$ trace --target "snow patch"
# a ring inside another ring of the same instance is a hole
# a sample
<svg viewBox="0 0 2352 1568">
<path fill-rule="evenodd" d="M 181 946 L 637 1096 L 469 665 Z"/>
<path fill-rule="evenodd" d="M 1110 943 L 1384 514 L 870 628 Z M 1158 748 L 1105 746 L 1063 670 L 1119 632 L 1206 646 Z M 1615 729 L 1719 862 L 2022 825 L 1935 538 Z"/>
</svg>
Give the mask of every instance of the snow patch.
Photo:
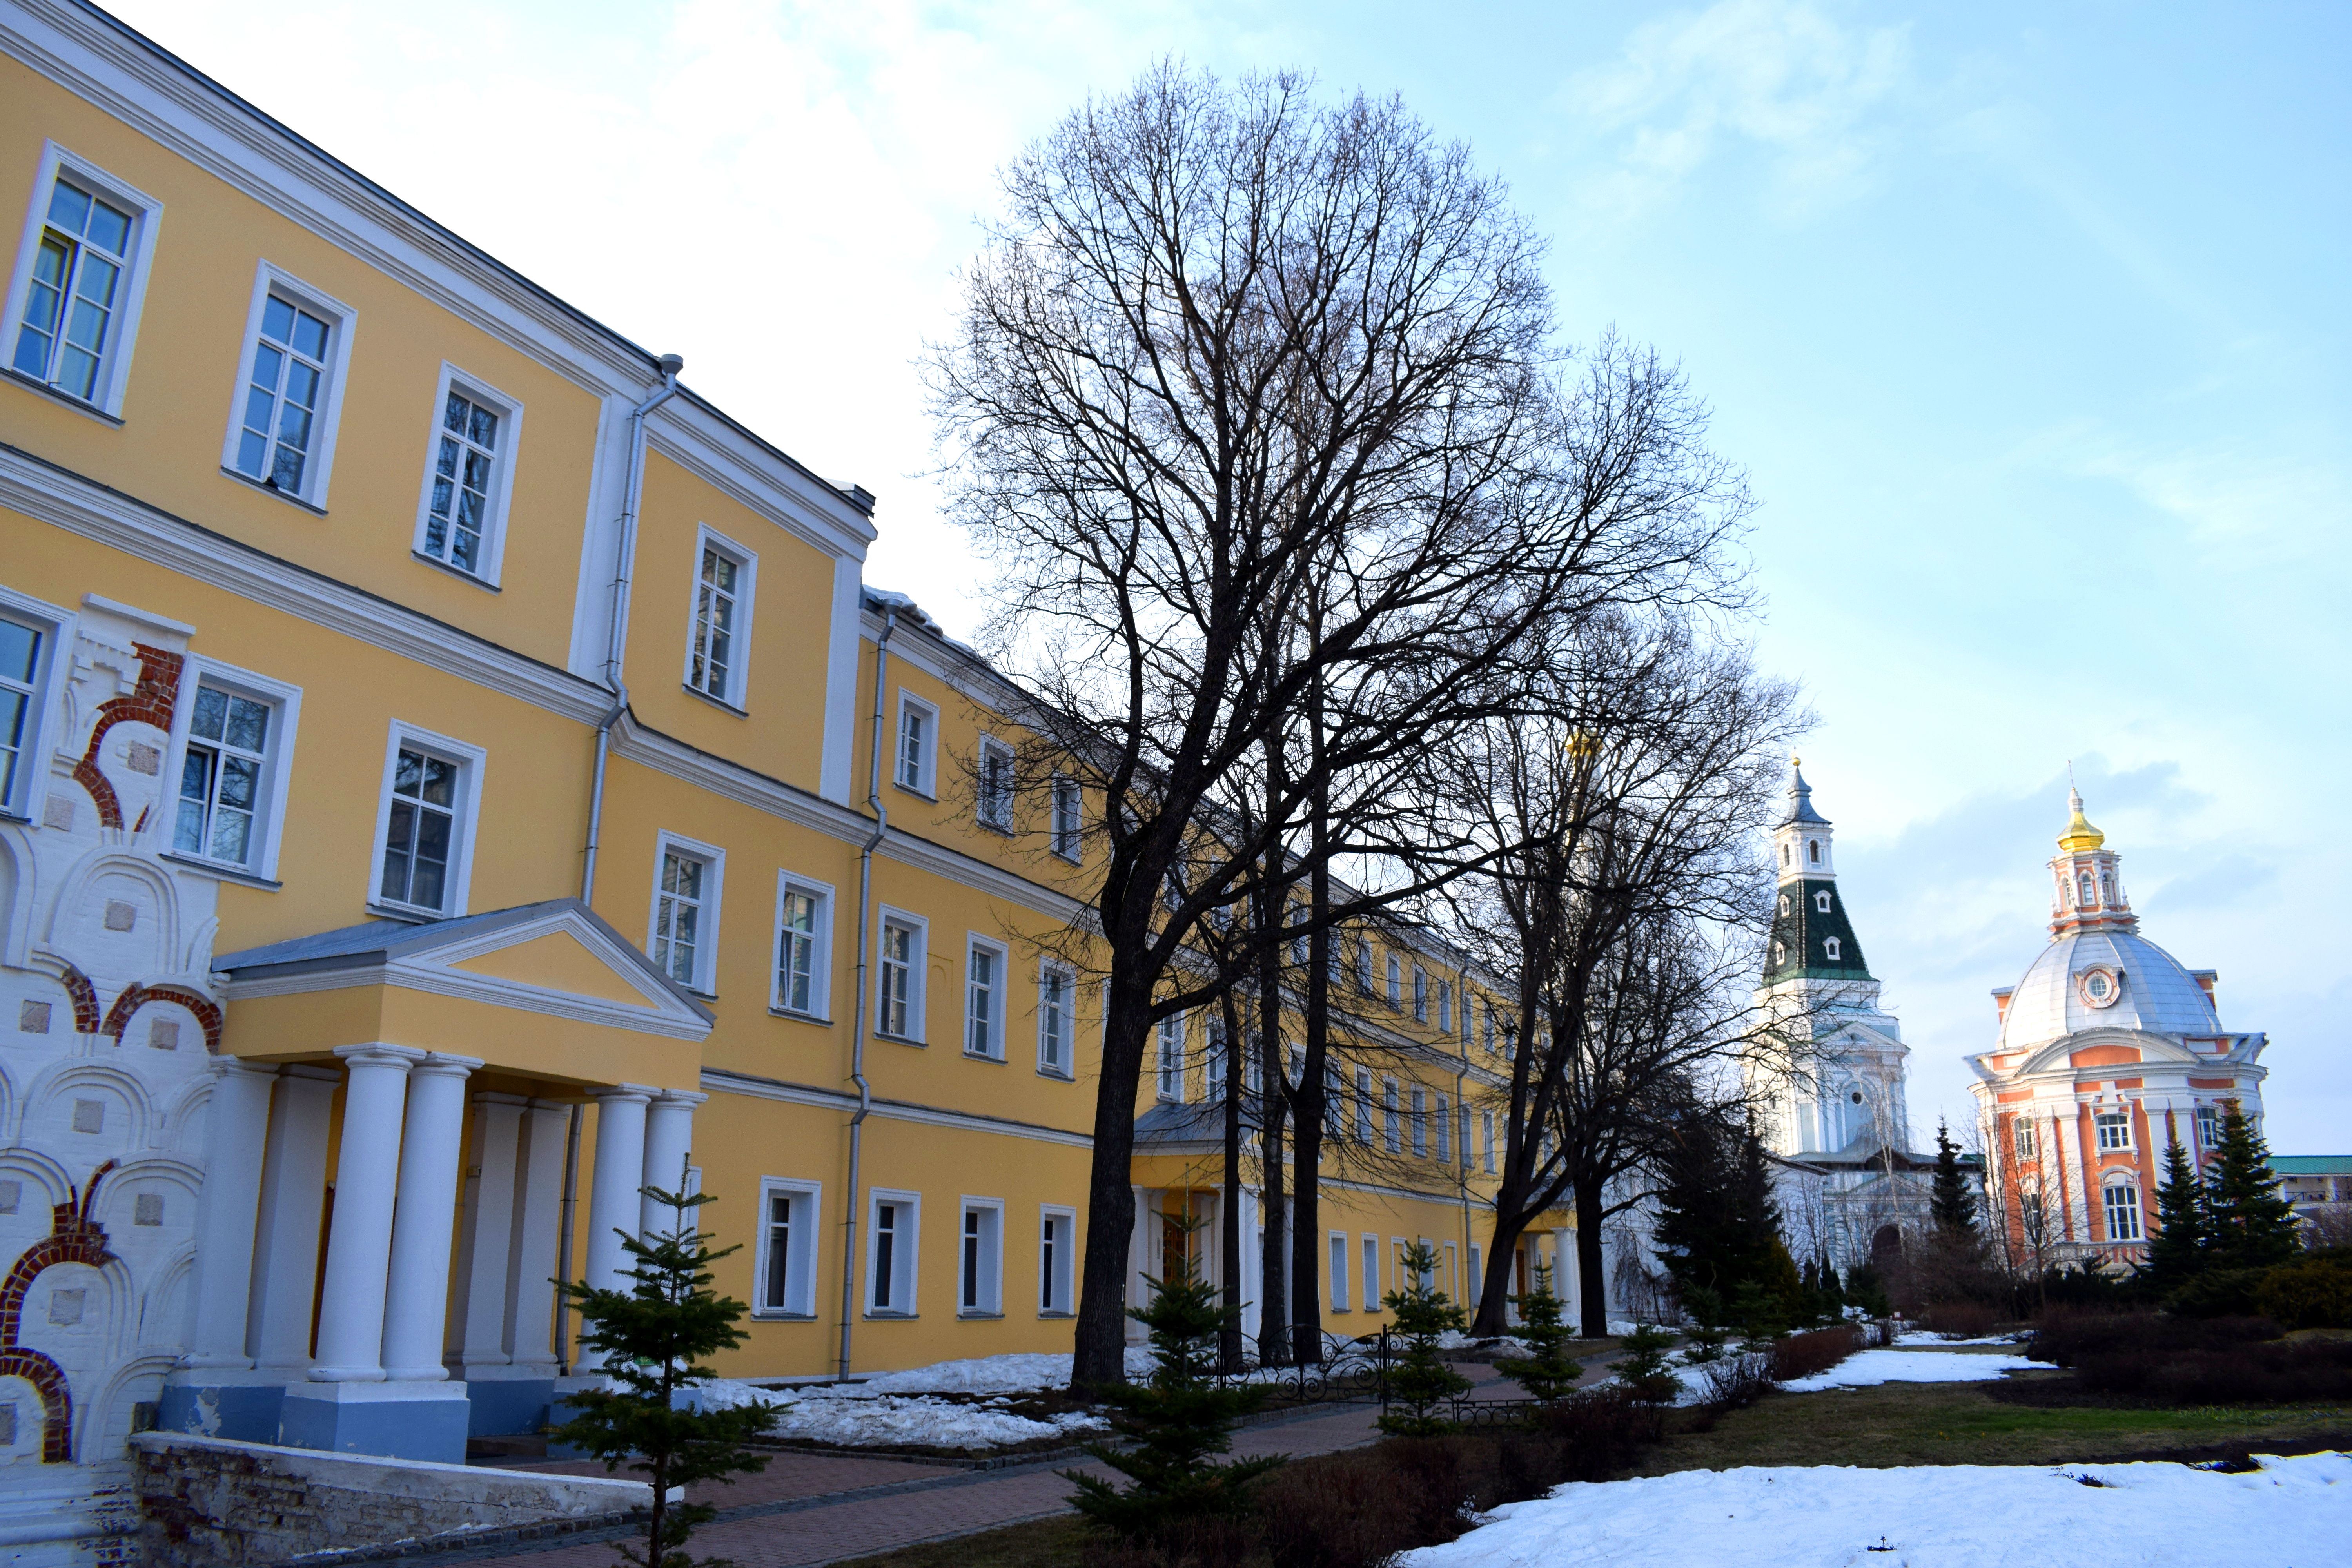
<svg viewBox="0 0 2352 1568">
<path fill-rule="evenodd" d="M 2166 1463 L 2028 1467 L 1748 1468 L 1558 1487 L 1548 1498 L 1503 1506 L 1454 1543 L 1402 1553 L 1398 1568 L 1683 1568 L 1692 1563 L 1797 1568 L 1884 1564 L 1888 1568 L 1980 1568 L 1984 1563 L 2031 1563 L 2038 1568 L 2112 1568 L 2122 1562 L 2151 1568 L 2210 1568 L 2219 1551 L 2234 1563 L 2294 1568 L 2339 1562 L 2352 1531 L 2352 1457 L 2336 1453 L 2261 1459 L 2261 1470 L 2231 1475 Z"/>
<path fill-rule="evenodd" d="M 2050 1370 L 2019 1356 L 1974 1353 L 1944 1353 L 1924 1349 L 1881 1349 L 1860 1350 L 1824 1373 L 1784 1383 L 1780 1386 L 1790 1392 L 1810 1392 L 1843 1387 L 1871 1386 L 1889 1383 L 1923 1383 L 1998 1381 L 2009 1371 Z"/>
</svg>

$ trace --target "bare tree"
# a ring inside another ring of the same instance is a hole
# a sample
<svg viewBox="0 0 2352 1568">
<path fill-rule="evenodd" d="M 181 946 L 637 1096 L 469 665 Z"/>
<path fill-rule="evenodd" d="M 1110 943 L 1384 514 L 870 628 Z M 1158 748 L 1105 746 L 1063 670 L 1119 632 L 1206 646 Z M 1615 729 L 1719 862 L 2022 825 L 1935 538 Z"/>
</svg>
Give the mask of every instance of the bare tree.
<svg viewBox="0 0 2352 1568">
<path fill-rule="evenodd" d="M 1147 1035 L 1154 1020 L 1217 994 L 1179 962 L 1205 912 L 1246 897 L 1246 880 L 1271 864 L 1287 877 L 1300 807 L 1344 774 L 1378 784 L 1380 758 L 1415 754 L 1525 662 L 1529 630 L 1602 602 L 1717 592 L 1720 542 L 1746 506 L 1738 475 L 1695 446 L 1694 412 L 1675 374 L 1613 345 L 1591 371 L 1615 396 L 1593 409 L 1560 374 L 1537 242 L 1461 147 L 1440 145 L 1393 100 L 1315 105 L 1292 76 L 1220 83 L 1165 64 L 1120 96 L 1090 101 L 1003 172 L 1004 214 L 968 275 L 959 334 L 929 354 L 929 375 L 956 512 L 996 567 L 991 648 L 1037 693 L 1044 745 L 1082 777 L 1096 803 L 1102 868 L 1087 897 L 1108 995 L 1073 1379 L 1085 1385 L 1120 1378 L 1134 1100 Z M 1271 740 L 1308 761 L 1282 776 L 1282 801 L 1234 811 L 1234 781 Z M 1203 831 L 1223 844 L 1208 873 L 1170 896 L 1170 877 Z M 1295 743 L 1293 721 L 1319 683 L 1328 726 L 1315 744 Z"/>
</svg>

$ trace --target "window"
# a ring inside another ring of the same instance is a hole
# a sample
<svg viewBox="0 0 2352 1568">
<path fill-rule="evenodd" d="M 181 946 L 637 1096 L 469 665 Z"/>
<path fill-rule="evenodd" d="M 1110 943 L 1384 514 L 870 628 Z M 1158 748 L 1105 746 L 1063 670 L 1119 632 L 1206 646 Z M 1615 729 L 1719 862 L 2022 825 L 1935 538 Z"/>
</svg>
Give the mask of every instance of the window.
<svg viewBox="0 0 2352 1568">
<path fill-rule="evenodd" d="M 1448 1163 L 1451 1157 L 1449 1105 L 1446 1097 L 1442 1094 L 1435 1096 L 1431 1117 L 1431 1126 L 1434 1135 L 1434 1158 L 1441 1163 Z"/>
<path fill-rule="evenodd" d="M 1013 830 L 1015 787 L 1015 759 L 1012 749 L 999 742 L 983 738 L 979 748 L 977 786 L 977 820 L 982 826 L 1008 834 Z"/>
<path fill-rule="evenodd" d="M 0 810 L 17 816 L 29 816 L 31 802 L 47 774 L 40 760 L 47 755 L 57 655 L 72 617 L 31 599 L 0 589 Z"/>
<path fill-rule="evenodd" d="M 1223 1018 L 1212 1016 L 1204 1027 L 1204 1103 L 1222 1106 L 1226 1097 L 1229 1043 Z"/>
<path fill-rule="evenodd" d="M 1816 893 L 1816 906 L 1819 912 L 1826 914 L 1832 911 L 1832 896 L 1826 889 Z"/>
<path fill-rule="evenodd" d="M 2217 1150 L 2222 1142 L 2223 1131 L 2223 1118 L 2220 1108 L 2212 1105 L 2201 1105 L 2196 1108 L 2196 1136 L 2200 1152 Z"/>
<path fill-rule="evenodd" d="M 1785 918 L 1790 913 L 1789 897 L 1784 893 L 1778 898 L 1778 914 Z M 1784 847 L 1783 858 L 1786 859 L 1786 852 Z"/>
<path fill-rule="evenodd" d="M 1832 963 L 1841 961 L 1841 939 L 1834 937 L 1825 938 L 1825 958 Z"/>
<path fill-rule="evenodd" d="M 1382 1086 L 1382 1124 L 1384 1147 L 1389 1153 L 1401 1153 L 1402 1142 L 1400 1118 L 1398 1085 L 1391 1079 L 1384 1079 Z"/>
<path fill-rule="evenodd" d="M 1049 963 L 1041 968 L 1038 984 L 1037 1016 L 1038 1036 L 1038 1070 L 1053 1076 L 1070 1077 L 1073 1073 L 1075 980 L 1068 973 Z"/>
<path fill-rule="evenodd" d="M 1157 1047 L 1157 1094 L 1161 1100 L 1181 1101 L 1184 1097 L 1184 1020 L 1181 1014 L 1163 1018 L 1158 1026 Z"/>
<path fill-rule="evenodd" d="M 153 246 L 159 204 L 68 157 L 55 143 L 47 144 L 35 186 L 36 205 L 23 244 L 6 319 L 15 331 L 8 343 L 9 365 L 17 374 L 119 416 L 132 337 Z"/>
<path fill-rule="evenodd" d="M 519 432 L 520 406 L 445 363 L 433 406 L 433 424 L 415 550 L 426 559 L 495 584 L 498 579 L 505 516 L 509 497 L 513 450 Z"/>
<path fill-rule="evenodd" d="M 1417 1086 L 1411 1090 L 1410 1100 L 1411 1142 L 1413 1154 L 1425 1158 L 1429 1152 L 1426 1090 Z"/>
<path fill-rule="evenodd" d="M 1416 1022 L 1426 1024 L 1429 1020 L 1429 1001 L 1427 974 L 1420 964 L 1412 966 L 1411 984 L 1412 988 L 1412 1015 Z"/>
<path fill-rule="evenodd" d="M 1439 981 L 1436 987 L 1437 1027 L 1441 1033 L 1451 1033 L 1454 1027 L 1453 1016 L 1453 992 L 1449 982 Z"/>
<path fill-rule="evenodd" d="M 1053 853 L 1074 863 L 1080 859 L 1082 851 L 1082 792 L 1077 781 L 1065 776 L 1056 776 L 1051 782 L 1051 848 Z"/>
<path fill-rule="evenodd" d="M 959 1260 L 959 1316 L 1002 1316 L 1002 1238 L 1003 1204 L 996 1199 L 963 1199 Z"/>
<path fill-rule="evenodd" d="M 224 468 L 313 508 L 324 506 L 352 312 L 264 262 L 259 268 L 238 371 L 235 406 L 225 451 Z"/>
<path fill-rule="evenodd" d="M 867 1312 L 869 1316 L 910 1316 L 915 1315 L 919 1211 L 919 1194 L 873 1188 L 870 1197 L 869 1238 L 867 1263 Z"/>
<path fill-rule="evenodd" d="M 1822 862 L 1822 853 L 1820 842 L 1816 840 L 1811 840 L 1808 845 L 1809 854 L 1809 859 L 1811 864 L 1818 865 Z"/>
<path fill-rule="evenodd" d="M 1348 1244 L 1345 1233 L 1332 1232 L 1328 1237 L 1331 1311 L 1344 1312 L 1351 1310 L 1348 1281 Z"/>
<path fill-rule="evenodd" d="M 1495 1173 L 1496 1169 L 1495 1127 L 1493 1112 L 1487 1111 L 1480 1114 L 1482 1155 L 1482 1167 L 1485 1173 Z"/>
<path fill-rule="evenodd" d="M 378 831 L 381 851 L 374 901 L 402 910 L 452 916 L 464 913 L 475 818 L 485 752 L 455 741 L 395 724 L 392 731 Z"/>
<path fill-rule="evenodd" d="M 2038 1159 L 2036 1129 L 2032 1121 L 2021 1116 L 2013 1121 L 2012 1129 L 2014 1157 L 2020 1162 L 2030 1162 Z"/>
<path fill-rule="evenodd" d="M 1359 1069 L 1356 1078 L 1357 1125 L 1356 1142 L 1369 1147 L 1374 1137 L 1374 1116 L 1371 1076 L 1368 1070 Z"/>
<path fill-rule="evenodd" d="M 1773 944 L 1774 963 L 1779 964 L 1786 963 L 1787 953 L 1785 944 L 1777 941 Z"/>
<path fill-rule="evenodd" d="M 2095 1113 L 2094 1119 L 2096 1136 L 2096 1146 L 2100 1152 L 2127 1150 L 2132 1147 L 2128 1113 L 2124 1112 Z"/>
<path fill-rule="evenodd" d="M 2133 1242 L 2142 1239 L 2141 1232 L 2139 1194 L 2136 1185 L 2122 1183 L 2106 1185 L 2103 1190 L 2106 1238 L 2110 1242 Z"/>
<path fill-rule="evenodd" d="M 809 1317 L 814 1315 L 818 1243 L 821 1223 L 821 1188 L 819 1184 L 761 1178 L 761 1222 L 757 1241 L 758 1315 Z"/>
<path fill-rule="evenodd" d="M 658 968 L 683 987 L 706 994 L 715 991 L 715 964 L 724 851 L 662 832 L 657 836 L 655 892 L 647 951 Z"/>
<path fill-rule="evenodd" d="M 1067 1207 L 1045 1206 L 1041 1209 L 1040 1235 L 1039 1309 L 1042 1316 L 1069 1316 L 1075 1311 L 1076 1211 Z"/>
<path fill-rule="evenodd" d="M 175 798 L 173 804 L 173 854 L 274 877 L 278 823 L 282 821 L 294 718 L 299 711 L 299 689 L 193 658 L 184 672 L 181 704 L 173 723 Z"/>
<path fill-rule="evenodd" d="M 1386 958 L 1386 999 L 1391 1007 L 1401 1006 L 1402 1003 L 1402 965 L 1400 959 L 1392 953 Z"/>
<path fill-rule="evenodd" d="M 938 719 L 937 709 L 900 689 L 898 742 L 895 753 L 894 781 L 898 786 L 924 795 L 935 797 L 934 771 Z"/>
<path fill-rule="evenodd" d="M 995 1060 L 1003 1060 L 1003 993 L 1007 954 L 1003 947 L 975 936 L 968 940 L 965 1050 L 968 1055 Z"/>
<path fill-rule="evenodd" d="M 1458 1109 L 1459 1134 L 1457 1142 L 1460 1163 L 1464 1169 L 1469 1169 L 1473 1162 L 1473 1112 L 1465 1103 Z"/>
<path fill-rule="evenodd" d="M 1357 985 L 1361 994 L 1370 996 L 1373 991 L 1373 976 L 1372 955 L 1369 941 L 1360 938 L 1356 944 Z"/>
<path fill-rule="evenodd" d="M 885 910 L 882 915 L 878 961 L 877 1016 L 877 1033 L 895 1039 L 920 1042 L 923 1014 L 923 972 L 927 926 L 916 918 Z"/>
<path fill-rule="evenodd" d="M 776 976 L 772 1006 L 780 1010 L 818 1018 L 825 1016 L 829 1004 L 830 951 L 833 893 L 831 888 L 780 872 L 778 883 Z"/>
<path fill-rule="evenodd" d="M 1380 1246 L 1378 1237 L 1366 1235 L 1361 1237 L 1361 1254 L 1362 1265 L 1360 1299 L 1361 1310 L 1369 1312 L 1380 1310 L 1379 1272 L 1380 1268 Z"/>
<path fill-rule="evenodd" d="M 747 658 L 757 571 L 757 556 L 704 527 L 700 530 L 684 684 L 697 693 L 740 710 L 747 705 Z"/>
<path fill-rule="evenodd" d="M 1496 1056 L 1497 1040 L 1496 1017 L 1491 1002 L 1484 1011 L 1484 1049 L 1489 1057 Z"/>
</svg>

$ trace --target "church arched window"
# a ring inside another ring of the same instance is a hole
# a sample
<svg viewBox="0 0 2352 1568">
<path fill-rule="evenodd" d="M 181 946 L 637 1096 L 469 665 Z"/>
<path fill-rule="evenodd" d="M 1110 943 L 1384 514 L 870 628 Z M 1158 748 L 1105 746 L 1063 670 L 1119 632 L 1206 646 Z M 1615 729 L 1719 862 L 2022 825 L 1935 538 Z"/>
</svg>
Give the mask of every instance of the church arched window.
<svg viewBox="0 0 2352 1568">
<path fill-rule="evenodd" d="M 1786 918 L 1790 913 L 1790 903 L 1787 895 L 1783 894 L 1778 899 L 1778 911 L 1780 916 Z"/>
<path fill-rule="evenodd" d="M 1811 840 L 1809 844 L 1809 855 L 1811 863 L 1817 865 L 1822 861 L 1821 846 L 1819 840 Z"/>
<path fill-rule="evenodd" d="M 1825 914 L 1831 912 L 1832 905 L 1832 896 L 1827 890 L 1817 892 L 1815 902 L 1819 911 Z"/>
<path fill-rule="evenodd" d="M 1776 942 L 1773 946 L 1774 961 L 1776 965 L 1786 963 L 1787 953 L 1785 944 Z"/>
<path fill-rule="evenodd" d="M 2108 873 L 2102 873 L 2100 881 L 2103 901 L 2111 905 L 2116 902 L 2112 875 Z"/>
<path fill-rule="evenodd" d="M 2093 880 L 2089 872 L 2084 872 L 2078 878 L 2080 900 L 2084 907 L 2092 904 L 2095 898 Z"/>
<path fill-rule="evenodd" d="M 1780 847 L 1780 860 L 1783 867 L 1787 867 L 1790 862 L 1790 852 L 1789 845 L 1783 844 Z"/>
<path fill-rule="evenodd" d="M 1841 940 L 1835 937 L 1825 939 L 1825 952 L 1827 959 L 1832 962 L 1841 961 Z"/>
</svg>

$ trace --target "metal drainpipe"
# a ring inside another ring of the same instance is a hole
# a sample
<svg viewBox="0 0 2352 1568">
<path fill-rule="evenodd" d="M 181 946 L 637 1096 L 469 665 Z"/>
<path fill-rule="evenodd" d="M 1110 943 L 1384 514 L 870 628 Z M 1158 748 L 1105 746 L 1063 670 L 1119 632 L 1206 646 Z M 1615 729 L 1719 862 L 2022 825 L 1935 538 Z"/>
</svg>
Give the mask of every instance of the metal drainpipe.
<svg viewBox="0 0 2352 1568">
<path fill-rule="evenodd" d="M 584 1107 L 575 1104 L 569 1108 L 559 1243 L 559 1286 L 571 1283 L 581 1140 Z M 559 1289 L 553 1340 L 559 1358 L 558 1377 L 569 1377 L 573 1361 L 566 1343 L 569 1330 L 570 1297 Z"/>
<path fill-rule="evenodd" d="M 862 1155 L 862 1124 L 871 1111 L 871 1089 L 863 1072 L 871 923 L 871 868 L 874 850 L 887 834 L 887 810 L 879 796 L 879 772 L 888 647 L 896 624 L 896 610 L 889 611 L 877 647 L 872 716 L 868 804 L 877 822 L 873 832 L 861 847 L 851 1077 L 858 1090 L 859 1104 L 849 1123 L 848 1180 L 845 1202 L 838 1375 L 846 1378 L 851 1371 L 856 1299 L 856 1256 Z"/>
<path fill-rule="evenodd" d="M 683 357 L 667 353 L 657 361 L 664 378 L 659 387 L 646 399 L 630 409 L 623 503 L 616 540 L 604 683 L 615 696 L 615 703 L 597 724 L 592 795 L 583 868 L 581 899 L 583 903 L 593 904 L 611 730 L 628 706 L 628 695 L 623 676 L 624 639 L 643 463 L 645 417 L 677 394 Z"/>
</svg>

